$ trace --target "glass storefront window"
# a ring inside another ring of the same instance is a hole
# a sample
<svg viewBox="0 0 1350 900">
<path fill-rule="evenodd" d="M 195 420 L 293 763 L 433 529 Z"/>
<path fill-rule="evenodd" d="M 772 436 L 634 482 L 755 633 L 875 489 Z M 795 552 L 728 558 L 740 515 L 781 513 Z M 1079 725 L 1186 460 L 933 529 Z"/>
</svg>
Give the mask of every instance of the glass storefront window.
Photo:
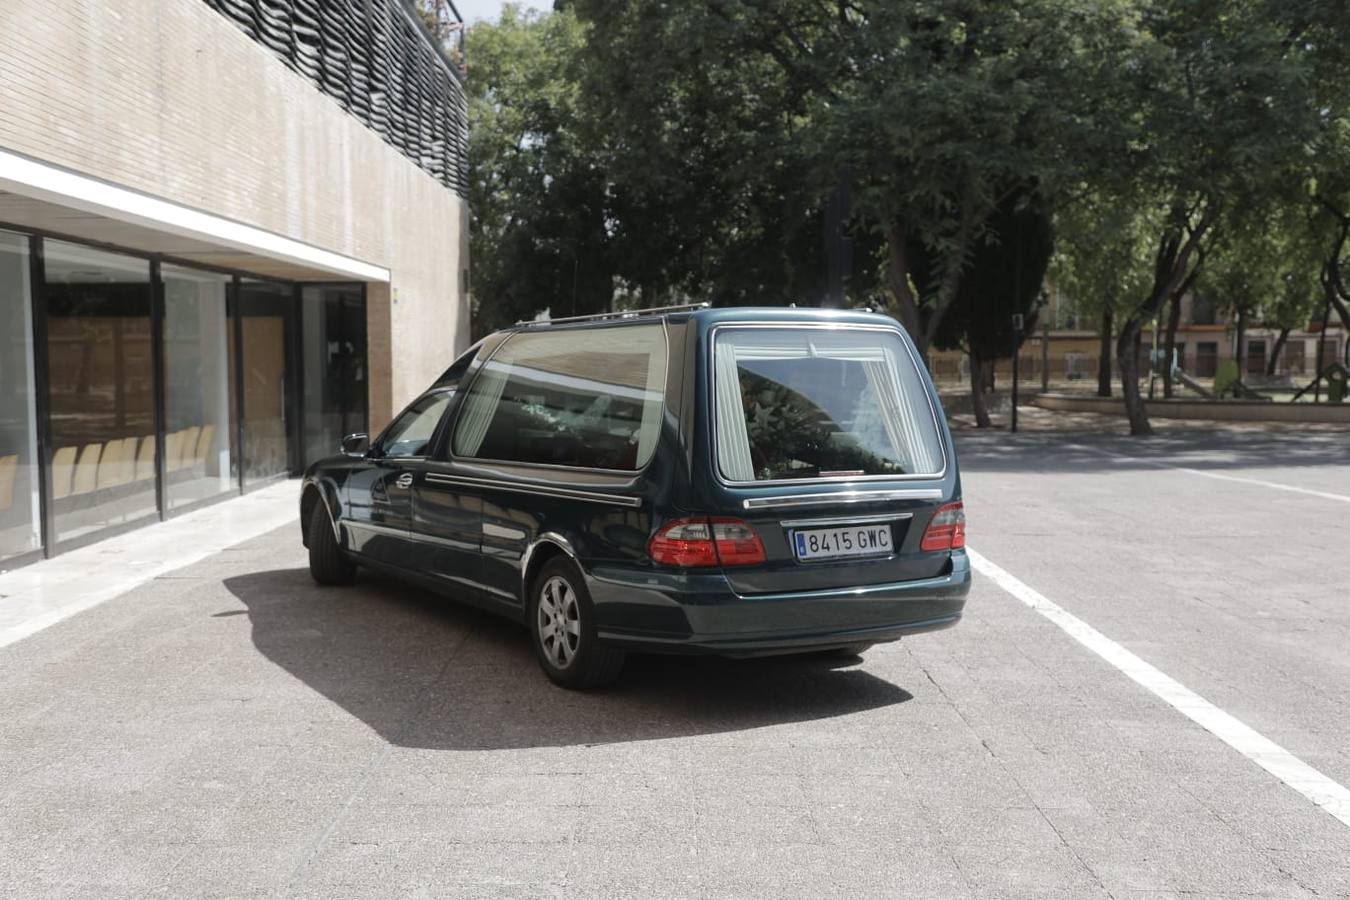
<svg viewBox="0 0 1350 900">
<path fill-rule="evenodd" d="M 243 279 L 240 283 L 237 309 L 242 340 L 243 414 L 243 442 L 242 455 L 245 484 L 263 481 L 290 472 L 289 439 L 292 378 L 287 370 L 295 304 L 292 285 Z"/>
<path fill-rule="evenodd" d="M 52 440 L 51 474 L 55 539 L 64 542 L 115 524 L 133 521 L 156 512 L 154 387 L 149 263 L 144 260 L 53 240 L 44 241 L 44 297 L 47 326 L 47 378 Z"/>
<path fill-rule="evenodd" d="M 303 348 L 304 438 L 306 463 L 336 454 L 340 441 L 346 434 L 367 431 L 366 330 L 364 290 L 358 285 L 305 285 L 301 296 Z"/>
<path fill-rule="evenodd" d="M 241 277 L 169 262 L 153 265 L 148 259 L 87 245 L 0 230 L 0 570 L 92 540 L 111 527 L 138 523 L 177 510 L 297 471 L 305 460 L 333 455 L 342 436 L 367 429 L 366 307 L 364 286 L 354 283 L 298 284 Z"/>
<path fill-rule="evenodd" d="M 238 489 L 237 459 L 233 450 L 234 419 L 231 404 L 232 368 L 230 364 L 226 298 L 231 276 L 166 264 L 161 267 L 164 302 L 165 454 L 165 497 L 169 509 Z"/>
<path fill-rule="evenodd" d="M 41 549 L 40 502 L 37 457 L 34 367 L 31 319 L 31 294 L 28 239 L 20 235 L 0 231 L 0 569 L 6 559 Z"/>
</svg>

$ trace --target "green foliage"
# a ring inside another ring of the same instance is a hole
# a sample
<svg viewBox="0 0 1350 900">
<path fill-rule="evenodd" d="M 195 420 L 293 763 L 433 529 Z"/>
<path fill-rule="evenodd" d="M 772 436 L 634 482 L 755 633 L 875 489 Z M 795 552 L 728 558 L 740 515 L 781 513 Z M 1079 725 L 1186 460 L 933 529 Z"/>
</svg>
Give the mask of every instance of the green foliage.
<svg viewBox="0 0 1350 900">
<path fill-rule="evenodd" d="M 1022 340 L 1034 332 L 1045 278 L 1053 247 L 1050 218 L 1038 196 L 1010 193 L 991 214 L 981 238 L 976 242 L 969 269 L 961 278 L 953 303 L 935 333 L 934 344 L 941 349 L 962 348 L 979 360 L 991 360 L 1011 356 L 1017 336 L 1012 329 L 1012 316 L 1023 315 Z M 915 279 L 921 286 L 928 280 L 921 271 Z"/>
<path fill-rule="evenodd" d="M 499 24 L 476 26 L 469 39 L 470 193 L 475 331 L 482 333 L 550 309 L 555 316 L 608 309 L 614 291 L 605 211 L 606 181 L 577 129 L 584 116 L 579 91 L 579 63 L 585 36 L 585 26 L 566 13 L 541 16 L 507 5 Z"/>
<path fill-rule="evenodd" d="M 1306 327 L 1323 302 L 1318 280 L 1322 250 L 1312 208 L 1305 198 L 1296 196 L 1271 208 L 1237 212 L 1226 222 L 1203 265 L 1195 289 L 1219 306 L 1250 321 L 1281 329 Z"/>
<path fill-rule="evenodd" d="M 1031 312 L 1054 230 L 1050 277 L 1088 313 L 1116 312 L 1123 348 L 1202 267 L 1213 267 L 1200 286 L 1278 326 L 1304 319 L 1318 278 L 1350 252 L 1350 27 L 1343 0 L 905 0 L 561 0 L 543 17 L 509 8 L 499 25 L 478 26 L 469 37 L 474 287 L 478 331 L 548 310 L 557 315 L 692 299 L 728 304 L 818 303 L 823 294 L 825 199 L 843 182 L 851 187 L 852 271 L 847 302 L 885 305 L 924 346 L 932 339 L 998 357 L 1012 347 L 1005 325 L 1013 310 Z M 1135 384 L 1126 401 L 1143 422 Z"/>
<path fill-rule="evenodd" d="M 1055 216 L 1055 243 L 1048 274 L 1059 290 L 1073 301 L 1081 317 L 1094 321 L 1104 312 L 1125 310 L 1146 294 L 1151 285 L 1152 239 L 1158 227 L 1158 210 L 1140 202 L 1118 202 L 1094 193 L 1088 193 L 1062 207 Z"/>
<path fill-rule="evenodd" d="M 637 260 L 659 247 L 670 283 L 681 273 L 689 290 L 710 279 L 733 300 L 752 292 L 736 286 L 744 273 L 759 287 L 811 285 L 799 263 L 818 263 L 819 223 L 820 200 L 842 181 L 851 183 L 853 203 L 855 298 L 877 299 L 881 276 L 890 278 L 888 305 L 925 346 L 945 314 L 993 213 L 1011 190 L 1057 191 L 1094 169 L 1105 147 L 1123 143 L 1114 119 L 1099 114 L 1114 98 L 1113 82 L 1104 75 L 1132 40 L 1133 17 L 1128 3 L 1076 0 L 937 0 L 900 4 L 885 0 L 824 4 L 814 0 L 719 0 L 672 5 L 658 0 L 577 0 L 571 7 L 594 24 L 590 44 L 593 97 L 605 126 L 617 195 L 632 201 L 619 220 L 638 220 L 623 258 Z M 912 296 L 911 246 L 935 265 L 931 294 Z M 715 240 L 683 231 L 684 223 L 711 224 Z M 777 280 L 764 268 L 792 266 L 794 274 Z"/>
</svg>

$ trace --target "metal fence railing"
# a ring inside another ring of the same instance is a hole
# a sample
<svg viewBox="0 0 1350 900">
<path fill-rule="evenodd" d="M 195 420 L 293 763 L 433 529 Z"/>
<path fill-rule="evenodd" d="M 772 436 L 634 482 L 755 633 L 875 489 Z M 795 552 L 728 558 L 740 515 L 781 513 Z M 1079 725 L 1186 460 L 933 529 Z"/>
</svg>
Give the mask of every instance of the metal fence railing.
<svg viewBox="0 0 1350 900">
<path fill-rule="evenodd" d="M 459 68 L 434 41 L 407 0 L 204 0 L 264 46 L 433 177 L 462 197 L 467 196 L 467 101 Z"/>
</svg>

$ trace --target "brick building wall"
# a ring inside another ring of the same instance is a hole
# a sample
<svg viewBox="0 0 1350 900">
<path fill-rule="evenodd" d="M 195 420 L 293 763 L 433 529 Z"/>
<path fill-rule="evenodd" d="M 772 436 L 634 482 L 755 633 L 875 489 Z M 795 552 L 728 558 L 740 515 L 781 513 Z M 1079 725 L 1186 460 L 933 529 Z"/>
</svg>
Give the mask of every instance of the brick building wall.
<svg viewBox="0 0 1350 900">
<path fill-rule="evenodd" d="M 377 428 L 432 379 L 469 340 L 468 296 L 462 290 L 461 270 L 467 268 L 468 211 L 466 202 L 428 175 L 201 0 L 88 0 L 78 5 L 0 3 L 0 147 L 132 189 L 241 222 L 391 270 L 391 283 L 368 285 L 368 339 L 371 427 Z"/>
</svg>

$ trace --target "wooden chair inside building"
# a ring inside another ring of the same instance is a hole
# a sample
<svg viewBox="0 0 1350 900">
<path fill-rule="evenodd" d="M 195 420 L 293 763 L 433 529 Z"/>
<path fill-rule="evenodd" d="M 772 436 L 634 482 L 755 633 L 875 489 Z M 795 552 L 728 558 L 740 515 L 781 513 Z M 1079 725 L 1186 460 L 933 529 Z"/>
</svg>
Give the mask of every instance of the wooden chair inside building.
<svg viewBox="0 0 1350 900">
<path fill-rule="evenodd" d="M 18 454 L 9 454 L 0 457 L 0 514 L 9 510 L 13 504 L 13 497 L 18 465 Z"/>
<path fill-rule="evenodd" d="M 52 466 L 53 498 L 57 500 L 63 499 L 71 495 L 73 478 L 78 450 L 75 446 L 59 448 L 53 456 Z"/>
</svg>

